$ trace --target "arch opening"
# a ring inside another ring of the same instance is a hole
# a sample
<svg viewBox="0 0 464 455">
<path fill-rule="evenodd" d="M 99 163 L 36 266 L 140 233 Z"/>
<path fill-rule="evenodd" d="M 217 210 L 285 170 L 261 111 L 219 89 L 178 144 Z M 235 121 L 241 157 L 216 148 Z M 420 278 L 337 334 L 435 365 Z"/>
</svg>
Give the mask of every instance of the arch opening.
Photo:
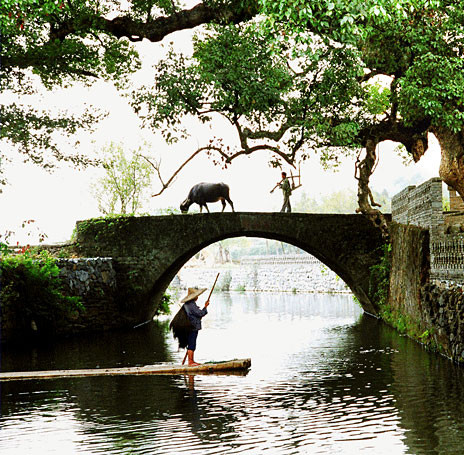
<svg viewBox="0 0 464 455">
<path fill-rule="evenodd" d="M 218 237 L 208 241 L 199 243 L 174 260 L 154 287 L 152 296 L 160 298 L 168 288 L 180 290 L 193 286 L 210 288 L 218 271 L 221 275 L 217 285 L 220 290 L 237 291 L 311 292 L 357 294 L 343 278 L 344 270 L 335 265 L 316 249 L 309 251 L 297 242 L 289 241 L 285 236 L 264 234 L 256 235 L 243 235 L 243 232 Z M 266 267 L 259 269 L 261 265 L 272 265 L 270 264 L 285 266 L 289 269 L 281 278 L 280 282 L 275 281 L 278 277 Z M 264 289 L 267 280 L 259 277 L 260 272 L 268 275 L 267 283 L 274 281 L 274 286 Z M 208 272 L 201 277 L 201 269 Z M 197 266 L 197 273 L 191 271 Z M 240 243 L 245 243 L 245 246 L 240 247 Z M 162 283 L 162 291 L 158 287 Z M 218 256 L 223 258 L 218 261 Z"/>
<path fill-rule="evenodd" d="M 184 289 L 196 285 L 200 287 L 211 287 L 218 272 L 220 274 L 217 285 L 217 290 L 229 291 L 287 292 L 298 293 L 351 293 L 350 289 L 342 279 L 326 265 L 314 256 L 291 244 L 266 238 L 241 236 L 227 239 L 213 243 L 201 250 L 188 260 L 176 274 L 174 280 L 169 284 L 169 289 Z"/>
</svg>

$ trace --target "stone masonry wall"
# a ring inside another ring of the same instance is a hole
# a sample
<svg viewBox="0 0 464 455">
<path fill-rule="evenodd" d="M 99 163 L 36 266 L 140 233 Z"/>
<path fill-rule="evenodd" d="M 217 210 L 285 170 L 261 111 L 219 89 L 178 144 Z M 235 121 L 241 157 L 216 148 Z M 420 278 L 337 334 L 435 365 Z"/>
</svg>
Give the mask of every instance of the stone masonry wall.
<svg viewBox="0 0 464 455">
<path fill-rule="evenodd" d="M 464 225 L 458 213 L 444 216 L 442 205 L 442 181 L 438 178 L 432 178 L 418 187 L 409 186 L 392 198 L 392 220 L 405 225 L 413 225 L 428 229 L 430 233 L 430 265 L 431 269 L 430 276 L 431 280 L 437 283 L 446 283 L 450 285 L 464 284 Z"/>
<path fill-rule="evenodd" d="M 314 257 L 307 255 L 294 256 L 250 257 L 243 260 L 240 265 L 229 265 L 210 267 L 185 267 L 179 272 L 178 277 L 174 284 L 178 287 L 185 288 L 195 286 L 211 288 L 217 273 L 221 272 L 217 287 L 222 288 L 227 281 L 229 290 L 233 291 L 237 290 L 271 292 L 279 291 L 284 292 L 351 293 L 350 289 L 346 285 L 337 275 Z"/>
<path fill-rule="evenodd" d="M 55 261 L 60 271 L 59 277 L 62 282 L 64 295 L 80 297 L 84 310 L 75 311 L 69 314 L 55 329 L 58 335 L 69 335 L 74 333 L 106 330 L 122 326 L 117 280 L 112 258 L 89 258 L 67 259 L 60 258 Z M 42 328 L 40 323 L 33 318 L 29 321 L 24 321 L 25 326 L 17 326 L 18 322 L 14 313 L 8 312 L 2 314 L 1 329 L 1 342 L 13 341 L 17 339 L 21 340 L 25 336 L 49 336 L 48 329 Z"/>
<path fill-rule="evenodd" d="M 422 314 L 424 325 L 430 334 L 429 336 L 439 348 L 441 352 L 449 358 L 460 363 L 464 363 L 464 290 L 462 286 L 449 285 L 441 283 L 429 283 L 422 287 L 420 295 Z"/>
<path fill-rule="evenodd" d="M 439 178 L 433 178 L 418 186 L 409 186 L 396 195 L 392 199 L 392 220 L 403 224 L 410 224 L 431 229 L 444 225 L 443 217 L 442 196 L 442 180 Z"/>
<path fill-rule="evenodd" d="M 429 260 L 429 231 L 416 226 L 392 223 L 391 227 L 392 249 L 392 260 L 390 280 L 389 299 L 390 306 L 395 318 L 400 318 L 407 323 L 409 333 L 419 341 L 434 348 L 447 357 L 459 363 L 464 363 L 464 303 L 463 286 L 451 285 L 449 283 L 431 280 Z"/>
<path fill-rule="evenodd" d="M 444 282 L 451 285 L 458 284 L 464 284 L 464 233 L 446 233 L 433 236 L 430 242 L 431 264 L 431 279 L 436 282 Z"/>
<path fill-rule="evenodd" d="M 412 225 L 405 225 L 397 223 L 391 223 L 390 227 L 390 231 L 392 243 L 389 300 L 391 309 L 415 321 L 421 321 L 420 288 L 429 281 L 429 272 L 430 268 L 429 259 L 429 234 L 428 230 Z"/>
<path fill-rule="evenodd" d="M 117 302 L 117 281 L 112 258 L 76 258 L 74 259 L 57 259 L 57 264 L 60 269 L 60 277 L 63 282 L 65 294 L 73 296 L 79 296 L 86 310 L 68 320 L 68 325 L 59 331 L 65 334 L 87 331 L 106 330 L 118 325 L 120 311 Z"/>
<path fill-rule="evenodd" d="M 392 219 L 400 224 L 393 223 L 391 228 L 393 241 L 392 264 L 389 301 L 393 310 L 405 316 L 410 323 L 416 326 L 416 334 L 422 342 L 435 347 L 443 354 L 456 362 L 464 363 L 464 236 L 462 220 L 462 213 L 453 212 L 443 215 L 442 208 L 442 187 L 440 179 L 434 178 L 417 187 L 408 187 L 392 199 Z M 452 200 L 453 209 L 457 210 L 456 201 Z"/>
<path fill-rule="evenodd" d="M 159 216 L 125 217 L 114 219 L 97 219 L 78 222 L 76 232 L 76 253 L 83 257 L 104 256 L 113 257 L 118 277 L 127 274 L 127 284 L 139 292 L 126 296 L 127 309 L 133 309 L 133 325 L 147 320 L 155 311 L 164 291 L 175 277 L 181 267 L 192 257 L 208 245 L 227 238 L 244 236 L 274 239 L 291 244 L 316 256 L 347 283 L 365 310 L 371 314 L 376 314 L 376 309 L 369 296 L 369 268 L 379 261 L 379 247 L 382 243 L 381 233 L 362 215 L 279 213 L 228 212 L 223 213 Z M 143 267 L 135 269 L 126 266 L 126 258 L 138 258 Z M 122 291 L 129 286 L 121 284 Z"/>
<path fill-rule="evenodd" d="M 64 284 L 66 291 L 69 295 L 74 295 L 84 297 L 89 294 L 95 292 L 95 288 L 114 290 L 116 286 L 116 275 L 113 266 L 112 258 L 76 258 L 68 259 L 60 258 L 55 261 L 60 270 L 60 277 Z"/>
</svg>

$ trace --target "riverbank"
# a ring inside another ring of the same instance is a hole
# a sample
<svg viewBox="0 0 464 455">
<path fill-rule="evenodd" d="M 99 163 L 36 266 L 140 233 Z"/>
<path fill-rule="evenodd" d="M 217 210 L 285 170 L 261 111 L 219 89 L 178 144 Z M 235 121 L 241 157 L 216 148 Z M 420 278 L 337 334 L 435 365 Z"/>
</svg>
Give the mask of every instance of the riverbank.
<svg viewBox="0 0 464 455">
<path fill-rule="evenodd" d="M 171 287 L 184 289 L 194 286 L 210 288 L 214 282 L 216 275 L 220 273 L 217 286 L 217 290 L 231 291 L 278 292 L 307 293 L 351 293 L 351 291 L 343 281 L 332 271 L 315 258 L 310 256 L 303 255 L 290 257 L 286 256 L 280 257 L 276 256 L 243 259 L 239 264 L 229 263 L 209 266 L 203 265 L 186 266 L 181 269 L 172 283 Z"/>
</svg>

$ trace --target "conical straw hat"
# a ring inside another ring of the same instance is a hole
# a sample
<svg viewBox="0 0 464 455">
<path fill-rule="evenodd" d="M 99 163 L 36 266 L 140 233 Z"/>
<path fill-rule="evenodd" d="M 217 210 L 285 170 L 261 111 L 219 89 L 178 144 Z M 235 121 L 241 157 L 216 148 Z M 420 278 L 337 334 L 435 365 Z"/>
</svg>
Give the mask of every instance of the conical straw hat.
<svg viewBox="0 0 464 455">
<path fill-rule="evenodd" d="M 208 289 L 205 288 L 188 288 L 188 292 L 187 296 L 183 298 L 180 302 L 184 303 L 186 302 L 194 299 L 200 295 Z"/>
</svg>

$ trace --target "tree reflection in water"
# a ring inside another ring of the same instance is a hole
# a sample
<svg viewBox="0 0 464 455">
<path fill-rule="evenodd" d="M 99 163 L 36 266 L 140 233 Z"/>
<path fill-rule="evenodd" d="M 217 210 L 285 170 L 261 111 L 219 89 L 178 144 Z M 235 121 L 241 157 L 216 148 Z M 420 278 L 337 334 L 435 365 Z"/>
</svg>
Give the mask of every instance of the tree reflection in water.
<svg viewBox="0 0 464 455">
<path fill-rule="evenodd" d="M 78 453 L 177 453 L 182 449 L 191 453 L 260 451 L 272 448 L 272 453 L 355 453 L 365 449 L 377 454 L 458 454 L 464 445 L 464 384 L 463 369 L 438 356 L 428 353 L 418 345 L 371 317 L 360 315 L 348 296 L 237 294 L 225 297 L 215 293 L 198 348 L 201 359 L 229 359 L 233 353 L 252 357 L 252 368 L 247 376 L 199 376 L 187 375 L 102 377 L 4 383 L 1 390 L 2 414 L 0 421 L 8 430 L 0 439 L 2 454 L 26 444 L 24 437 L 31 431 L 40 444 L 40 423 L 52 416 L 59 420 L 64 416 L 72 421 L 74 451 Z M 53 346 L 3 350 L 2 370 L 78 368 L 141 365 L 159 362 L 178 362 L 182 357 L 164 323 L 157 322 L 136 330 L 63 341 Z M 53 432 L 47 432 L 47 453 L 58 452 Z"/>
</svg>

